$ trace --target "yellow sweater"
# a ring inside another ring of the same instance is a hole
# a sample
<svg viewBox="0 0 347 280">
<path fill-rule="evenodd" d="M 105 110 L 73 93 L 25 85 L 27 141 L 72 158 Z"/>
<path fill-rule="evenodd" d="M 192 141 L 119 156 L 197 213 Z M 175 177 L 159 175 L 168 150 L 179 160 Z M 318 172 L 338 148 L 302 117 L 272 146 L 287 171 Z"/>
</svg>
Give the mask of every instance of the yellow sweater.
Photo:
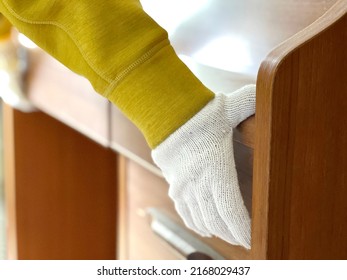
<svg viewBox="0 0 347 280">
<path fill-rule="evenodd" d="M 0 14 L 0 41 L 3 40 L 7 40 L 10 35 L 11 28 L 11 24 L 8 21 L 4 16 Z"/>
<path fill-rule="evenodd" d="M 97 1 L 93 0 L 35 0 L 31 1 L 23 0 L 0 0 L 0 13 L 4 14 L 13 25 L 37 44 L 73 71 L 86 77 L 91 83 L 96 91 L 107 98 L 123 111 L 126 116 L 142 131 L 151 148 L 155 148 L 171 134 L 204 107 L 215 96 L 189 70 L 179 59 L 171 46 L 166 32 L 144 12 L 138 0 Z"/>
</svg>

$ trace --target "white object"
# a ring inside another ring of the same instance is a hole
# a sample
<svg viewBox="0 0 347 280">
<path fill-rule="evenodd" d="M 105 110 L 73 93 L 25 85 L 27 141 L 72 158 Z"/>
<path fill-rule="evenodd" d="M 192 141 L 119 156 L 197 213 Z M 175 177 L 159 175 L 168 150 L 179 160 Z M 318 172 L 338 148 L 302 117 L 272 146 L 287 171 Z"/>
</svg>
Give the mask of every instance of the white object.
<svg viewBox="0 0 347 280">
<path fill-rule="evenodd" d="M 27 64 L 26 50 L 17 45 L 12 39 L 8 39 L 8 40 L 0 42 L 0 96 L 3 100 L 6 103 L 14 108 L 19 110 L 23 112 L 31 112 L 36 110 L 29 100 L 25 94 L 23 90 L 24 89 L 23 76 L 26 70 Z"/>
<path fill-rule="evenodd" d="M 161 168 L 164 176 L 170 185 L 169 196 L 173 199 L 177 211 L 188 227 L 203 236 L 209 236 L 214 235 L 232 244 L 242 246 L 249 249 L 251 240 L 251 222 L 249 214 L 244 204 L 239 187 L 234 158 L 232 135 L 234 127 L 247 118 L 255 112 L 255 85 L 248 85 L 228 95 L 219 94 L 191 119 L 171 135 L 162 143 L 152 151 L 152 156 L 157 165 Z"/>
</svg>

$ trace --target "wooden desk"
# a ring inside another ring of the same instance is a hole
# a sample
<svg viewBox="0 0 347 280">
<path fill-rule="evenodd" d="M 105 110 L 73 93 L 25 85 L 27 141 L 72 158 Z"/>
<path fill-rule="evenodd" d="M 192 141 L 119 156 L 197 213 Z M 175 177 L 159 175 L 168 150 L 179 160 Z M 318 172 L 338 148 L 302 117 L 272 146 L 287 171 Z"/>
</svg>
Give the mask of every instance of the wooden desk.
<svg viewBox="0 0 347 280">
<path fill-rule="evenodd" d="M 207 86 L 216 91 L 231 91 L 245 84 L 257 82 L 257 103 L 256 116 L 249 119 L 235 130 L 234 143 L 237 168 L 241 187 L 248 208 L 252 215 L 252 249 L 248 251 L 216 239 L 199 238 L 228 259 L 331 259 L 347 257 L 347 241 L 344 235 L 347 229 L 347 210 L 344 201 L 347 193 L 346 170 L 347 162 L 345 149 L 347 136 L 343 126 L 347 110 L 345 94 L 347 87 L 343 73 L 346 73 L 347 21 L 347 1 L 267 1 L 259 6 L 259 1 L 228 1 L 235 15 L 231 17 L 215 17 L 217 26 L 224 30 L 223 39 L 234 26 L 249 44 L 252 61 L 243 71 L 232 72 L 205 65 L 194 55 L 199 48 L 218 38 L 210 26 L 203 25 L 201 20 L 210 14 L 215 15 L 225 1 L 214 1 L 214 6 L 204 10 L 185 22 L 171 37 L 172 43 L 194 72 Z M 140 133 L 116 108 L 94 92 L 86 81 L 68 70 L 40 51 L 36 51 L 28 79 L 28 96 L 40 111 L 26 115 L 6 106 L 4 114 L 5 138 L 6 186 L 9 227 L 9 258 L 30 259 L 45 259 L 184 258 L 151 231 L 147 208 L 152 207 L 162 210 L 175 222 L 182 224 L 166 194 L 168 186 L 150 158 L 150 151 Z M 239 11 L 247 11 L 246 16 L 238 16 Z"/>
</svg>

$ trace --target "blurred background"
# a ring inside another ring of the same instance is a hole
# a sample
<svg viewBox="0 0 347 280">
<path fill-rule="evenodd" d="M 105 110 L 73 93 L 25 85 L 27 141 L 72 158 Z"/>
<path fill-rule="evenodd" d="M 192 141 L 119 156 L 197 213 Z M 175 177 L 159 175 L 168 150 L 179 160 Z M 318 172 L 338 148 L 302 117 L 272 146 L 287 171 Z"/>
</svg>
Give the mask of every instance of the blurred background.
<svg viewBox="0 0 347 280">
<path fill-rule="evenodd" d="M 0 259 L 5 259 L 6 252 L 5 251 L 5 230 L 4 209 L 4 193 L 3 174 L 3 147 L 2 134 L 3 136 L 2 129 L 2 119 L 0 119 Z M 0 103 L 0 118 L 2 118 L 2 100 Z"/>
<path fill-rule="evenodd" d="M 4 190 L 4 179 L 3 181 L 4 176 L 3 155 L 3 131 L 2 108 L 2 99 L 0 99 L 0 259 L 5 259 L 6 253 L 6 245 L 5 247 L 6 241 L 5 219 Z M 3 42 L 6 38 L 9 32 L 8 21 L 7 23 L 0 13 L 0 44 L 3 44 Z M 3 78 L 1 77 L 0 83 L 2 82 Z M 0 95 L 3 93 L 1 91 Z"/>
</svg>

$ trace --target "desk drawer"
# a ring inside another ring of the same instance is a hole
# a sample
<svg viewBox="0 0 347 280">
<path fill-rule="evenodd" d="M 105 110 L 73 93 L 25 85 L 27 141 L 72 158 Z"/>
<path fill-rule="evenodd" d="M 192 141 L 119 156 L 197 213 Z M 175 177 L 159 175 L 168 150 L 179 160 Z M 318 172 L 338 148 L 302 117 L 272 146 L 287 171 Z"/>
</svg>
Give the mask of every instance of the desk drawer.
<svg viewBox="0 0 347 280">
<path fill-rule="evenodd" d="M 27 93 L 31 101 L 37 108 L 59 120 L 106 147 L 109 143 L 109 102 L 94 91 L 89 82 L 84 78 L 72 72 L 50 56 L 39 49 L 36 49 L 30 53 L 30 66 L 27 79 Z"/>
</svg>

